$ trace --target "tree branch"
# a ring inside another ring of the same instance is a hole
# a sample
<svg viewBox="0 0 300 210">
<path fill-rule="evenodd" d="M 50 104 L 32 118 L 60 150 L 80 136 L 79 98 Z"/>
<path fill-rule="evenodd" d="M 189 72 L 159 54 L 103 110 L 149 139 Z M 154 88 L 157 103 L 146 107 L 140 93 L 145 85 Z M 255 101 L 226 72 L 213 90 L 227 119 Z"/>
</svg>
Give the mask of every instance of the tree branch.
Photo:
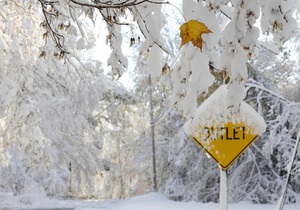
<svg viewBox="0 0 300 210">
<path fill-rule="evenodd" d="M 49 29 L 52 36 L 51 36 L 53 40 L 56 44 L 56 45 L 63 54 L 69 54 L 69 53 L 65 48 L 63 45 L 64 41 L 64 36 L 60 34 L 53 29 L 50 21 L 48 17 L 48 15 L 55 16 L 57 15 L 53 13 L 49 13 L 46 9 L 47 4 L 48 5 L 52 6 L 55 3 L 57 3 L 57 1 L 47 2 L 43 0 L 39 0 L 40 4 L 41 3 L 43 15 L 44 15 L 46 24 L 48 28 Z"/>
<path fill-rule="evenodd" d="M 90 3 L 85 3 L 75 0 L 71 0 L 69 1 L 77 5 L 88 7 L 93 7 L 99 9 L 120 9 L 126 7 L 130 7 L 138 5 L 146 2 L 154 4 L 168 4 L 168 2 L 160 2 L 149 0 L 142 0 L 138 1 L 138 0 L 131 1 L 127 0 L 123 2 L 119 3 L 112 3 L 111 1 L 101 2 L 94 0 L 92 4 Z"/>
</svg>

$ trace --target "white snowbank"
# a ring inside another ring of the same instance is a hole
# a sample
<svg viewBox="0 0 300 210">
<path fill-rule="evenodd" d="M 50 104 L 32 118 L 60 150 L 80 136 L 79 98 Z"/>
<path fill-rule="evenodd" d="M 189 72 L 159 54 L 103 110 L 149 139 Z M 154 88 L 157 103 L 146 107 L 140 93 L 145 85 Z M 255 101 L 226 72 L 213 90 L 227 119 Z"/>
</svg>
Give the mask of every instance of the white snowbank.
<svg viewBox="0 0 300 210">
<path fill-rule="evenodd" d="M 66 208 L 78 210 L 98 210 L 102 209 L 113 210 L 200 210 L 217 210 L 220 208 L 219 204 L 213 203 L 182 202 L 178 202 L 172 201 L 168 199 L 164 196 L 160 194 L 156 193 L 152 193 L 124 200 L 95 201 L 64 200 L 52 199 L 47 198 L 34 194 L 18 196 L 14 196 L 11 194 L 0 194 L 0 209 L 8 209 L 12 210 L 16 209 L 20 210 L 21 209 L 59 209 Z M 266 205 L 252 204 L 248 202 L 241 202 L 236 204 L 229 204 L 227 209 L 234 210 L 253 210 L 251 209 L 260 210 L 273 210 L 275 207 L 275 205 Z M 300 209 L 300 204 L 295 204 L 287 205 L 283 208 L 286 210 L 295 210 Z M 28 202 L 26 204 L 23 202 L 25 198 Z"/>
</svg>

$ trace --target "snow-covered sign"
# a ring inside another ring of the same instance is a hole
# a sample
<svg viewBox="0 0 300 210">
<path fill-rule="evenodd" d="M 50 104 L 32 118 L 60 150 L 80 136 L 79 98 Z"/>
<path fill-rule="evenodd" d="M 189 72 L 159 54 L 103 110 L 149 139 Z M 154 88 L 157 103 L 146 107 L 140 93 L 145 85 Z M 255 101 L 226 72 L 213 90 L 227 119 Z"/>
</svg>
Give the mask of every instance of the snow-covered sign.
<svg viewBox="0 0 300 210">
<path fill-rule="evenodd" d="M 244 102 L 241 103 L 238 111 L 233 109 L 227 105 L 228 103 L 228 90 L 226 85 L 223 85 L 216 90 L 198 109 L 195 117 L 187 122 L 185 126 L 185 132 L 195 140 L 219 165 L 224 170 L 228 169 L 231 164 L 253 143 L 257 136 L 265 131 L 266 125 L 264 120 L 251 106 Z"/>
</svg>

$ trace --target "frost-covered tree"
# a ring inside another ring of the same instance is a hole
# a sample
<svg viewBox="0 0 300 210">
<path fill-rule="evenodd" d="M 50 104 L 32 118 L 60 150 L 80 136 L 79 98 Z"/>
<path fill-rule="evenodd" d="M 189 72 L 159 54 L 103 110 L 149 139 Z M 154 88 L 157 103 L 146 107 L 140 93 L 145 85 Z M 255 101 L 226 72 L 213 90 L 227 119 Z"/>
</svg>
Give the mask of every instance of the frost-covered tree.
<svg viewBox="0 0 300 210">
<path fill-rule="evenodd" d="M 257 183 L 256 187 L 251 190 L 255 193 L 250 197 L 256 202 L 274 202 L 281 195 L 283 186 L 287 175 L 287 168 L 291 159 L 293 149 L 295 146 L 296 137 L 299 130 L 299 104 L 288 100 L 259 83 L 251 80 L 248 85 L 248 99 L 265 118 L 268 125 L 268 130 L 261 136 L 260 141 L 257 141 L 251 152 L 253 156 L 257 173 Z M 295 181 L 299 179 L 296 171 L 300 162 L 296 161 L 293 167 L 290 183 L 291 190 L 289 190 L 288 202 L 295 202 L 296 194 L 299 193 L 299 181 Z M 296 158 L 299 159 L 299 153 Z M 265 195 L 263 194 L 269 192 Z"/>
<path fill-rule="evenodd" d="M 113 132 L 110 128 L 119 124 L 118 120 L 110 117 L 119 103 L 129 104 L 134 103 L 134 99 L 128 93 L 122 85 L 110 79 L 103 73 L 101 63 L 92 60 L 79 51 L 71 56 L 54 53 L 50 56 L 46 54 L 52 50 L 44 47 L 52 45 L 41 34 L 42 14 L 36 12 L 37 5 L 28 1 L 21 2 L 17 1 L 1 1 L 0 29 L 1 69 L 0 96 L 1 124 L 0 145 L 1 153 L 0 188 L 1 192 L 12 192 L 17 194 L 38 192 L 53 195 L 87 197 L 103 195 L 111 187 L 103 181 L 106 175 L 114 176 L 114 172 L 110 169 L 113 163 L 101 155 L 103 151 L 103 133 Z M 82 59 L 76 59 L 78 55 Z"/>
</svg>

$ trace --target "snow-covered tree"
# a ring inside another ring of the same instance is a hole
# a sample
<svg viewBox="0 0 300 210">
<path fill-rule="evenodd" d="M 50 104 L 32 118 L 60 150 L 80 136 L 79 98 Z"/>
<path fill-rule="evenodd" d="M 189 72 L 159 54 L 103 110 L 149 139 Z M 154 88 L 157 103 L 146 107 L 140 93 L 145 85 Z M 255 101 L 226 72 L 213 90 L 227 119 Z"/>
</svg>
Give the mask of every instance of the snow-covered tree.
<svg viewBox="0 0 300 210">
<path fill-rule="evenodd" d="M 50 56 L 46 55 L 52 48 L 44 48 L 51 45 L 45 36 L 41 36 L 41 26 L 42 18 L 41 14 L 36 12 L 38 6 L 32 2 L 1 1 L 1 31 L 0 35 L 1 57 L 1 97 L 0 101 L 1 107 L 1 151 L 0 190 L 6 192 L 20 193 L 43 192 L 49 195 L 68 195 L 82 197 L 100 196 L 110 188 L 97 180 L 108 174 L 112 176 L 115 174 L 110 170 L 112 163 L 102 156 L 104 132 L 114 132 L 108 129 L 119 124 L 118 120 L 110 117 L 119 103 L 129 104 L 134 103 L 134 99 L 128 93 L 123 86 L 107 77 L 103 72 L 101 63 L 92 60 L 79 51 L 71 56 L 54 53 Z M 75 58 L 80 55 L 80 59 Z"/>
</svg>

